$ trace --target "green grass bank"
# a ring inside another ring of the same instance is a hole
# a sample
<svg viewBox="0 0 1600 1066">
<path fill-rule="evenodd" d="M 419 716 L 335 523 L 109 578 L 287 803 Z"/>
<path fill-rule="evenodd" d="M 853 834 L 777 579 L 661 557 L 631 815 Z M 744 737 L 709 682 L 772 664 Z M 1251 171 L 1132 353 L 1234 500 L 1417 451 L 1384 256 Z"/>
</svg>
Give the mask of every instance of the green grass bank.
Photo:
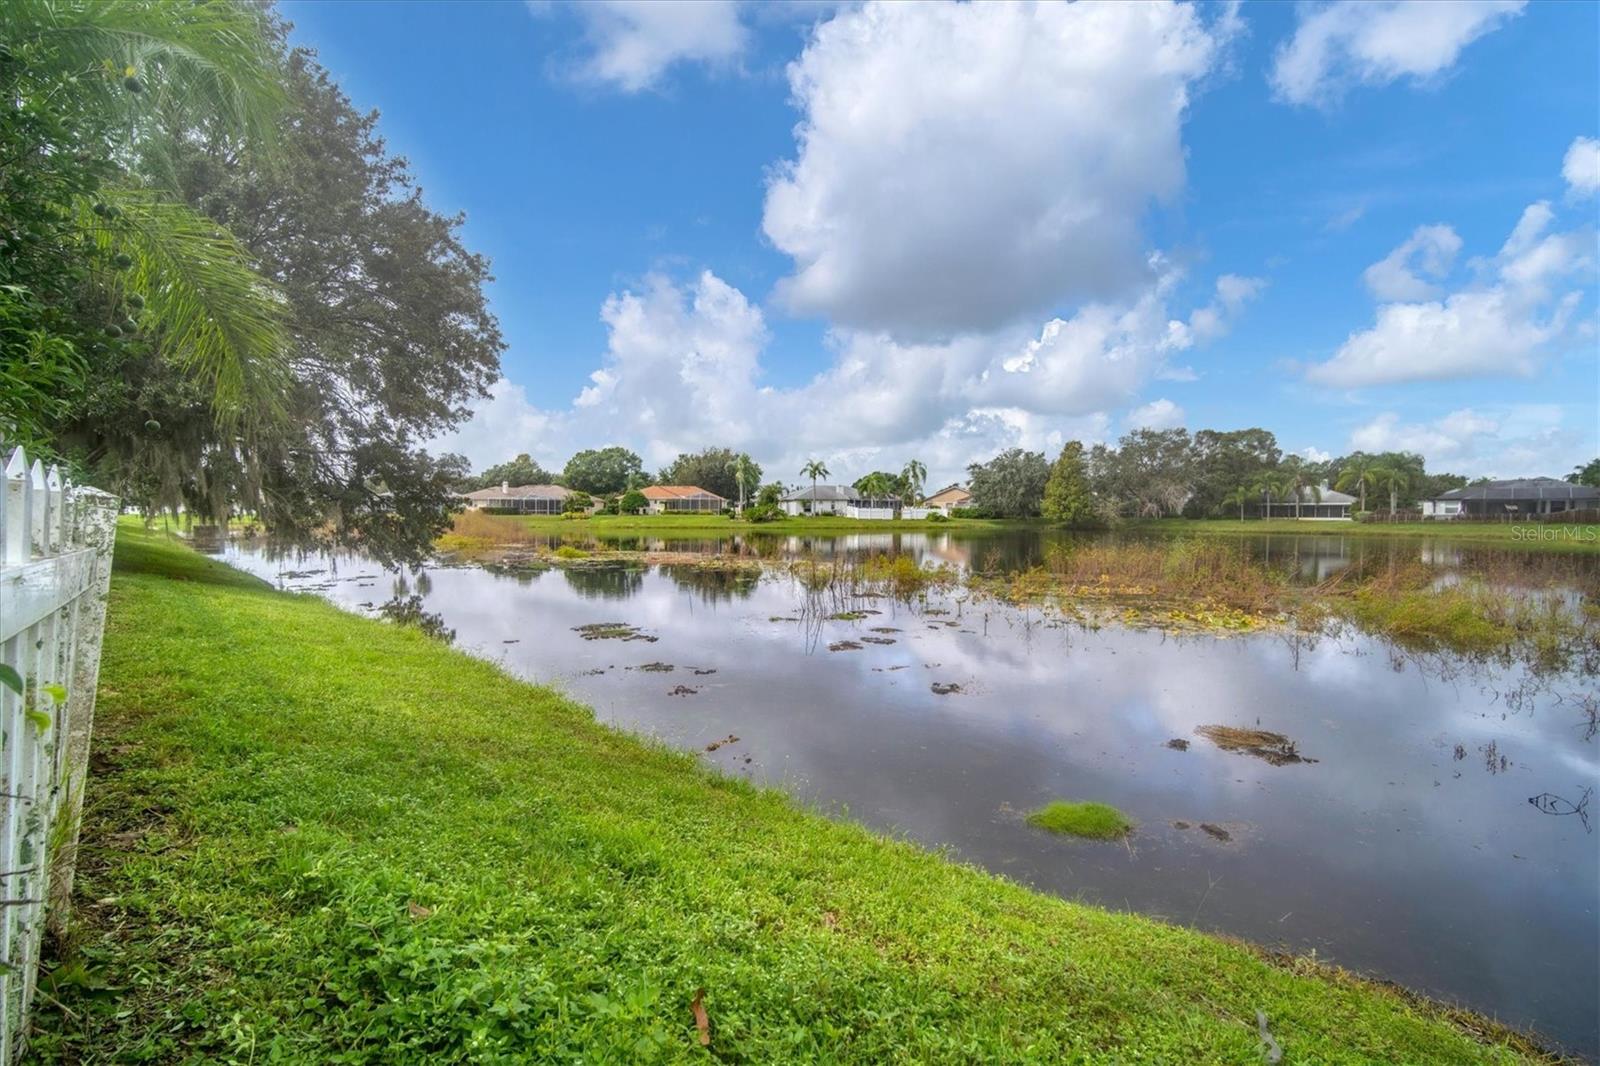
<svg viewBox="0 0 1600 1066">
<path fill-rule="evenodd" d="M 589 710 L 407 629 L 352 616 L 313 598 L 282 594 L 160 538 L 124 527 L 119 538 L 74 923 L 43 981 L 33 1048 L 42 1061 L 430 1062 L 1259 1062 L 1258 1009 L 1291 1063 L 1445 1063 L 1541 1061 L 1530 1043 L 1472 1016 L 1302 961 L 1271 959 L 1243 945 L 1042 895 L 705 770 L 693 758 L 596 724 Z M 1116 847 L 1060 840 L 1041 832 L 1040 847 Z M 706 1028 L 690 1007 L 702 989 Z"/>
<path fill-rule="evenodd" d="M 1129 520 L 1121 528 L 1128 531 L 1182 534 L 1233 535 L 1289 534 L 1294 535 L 1376 537 L 1424 537 L 1459 543 L 1491 544 L 1499 547 L 1578 552 L 1600 552 L 1600 525 L 1577 523 L 1500 523 L 1451 521 L 1413 522 L 1297 521 L 1290 519 L 1255 520 L 1170 518 Z"/>
</svg>

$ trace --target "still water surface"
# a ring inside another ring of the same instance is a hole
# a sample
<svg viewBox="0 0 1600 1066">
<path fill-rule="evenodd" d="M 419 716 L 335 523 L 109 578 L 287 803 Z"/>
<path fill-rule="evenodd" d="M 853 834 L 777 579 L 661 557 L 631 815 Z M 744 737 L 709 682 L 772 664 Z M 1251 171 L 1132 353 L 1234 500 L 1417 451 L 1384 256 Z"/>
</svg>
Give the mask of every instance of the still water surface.
<svg viewBox="0 0 1600 1066">
<path fill-rule="evenodd" d="M 621 566 L 502 575 L 474 566 L 437 566 L 403 578 L 354 557 L 281 558 L 245 541 L 225 548 L 228 560 L 287 588 L 314 591 L 355 610 L 414 592 L 456 632 L 458 643 L 531 680 L 557 685 L 595 708 L 601 719 L 693 751 L 727 772 L 780 787 L 819 807 L 928 844 L 1045 891 L 1320 956 L 1533 1029 L 1587 1057 L 1600 1056 L 1600 803 L 1593 817 L 1545 814 L 1529 800 L 1545 792 L 1575 804 L 1600 778 L 1600 747 L 1584 709 L 1597 690 L 1594 676 L 1533 677 L 1524 667 L 1409 654 L 1353 631 L 1313 640 L 1281 634 L 1185 637 L 1117 626 L 1088 630 L 1029 611 L 967 601 L 965 593 L 933 594 L 908 606 L 884 597 L 848 605 L 878 612 L 857 620 L 827 620 L 788 575 L 715 572 L 689 565 Z M 1447 574 L 1492 564 L 1504 580 L 1575 585 L 1595 578 L 1595 557 L 1497 552 L 1447 543 L 1330 537 L 1263 537 L 1252 545 L 1315 580 L 1374 552 L 1424 560 Z M 889 551 L 986 570 L 1029 565 L 1044 554 L 1044 537 L 1034 533 L 978 538 L 914 534 L 629 543 L 624 547 L 828 555 Z M 1056 798 L 1106 801 L 1139 821 L 1128 843 L 1083 842 L 1050 836 L 1025 824 L 1025 812 Z M 1277 766 L 1220 750 L 1194 731 L 1213 723 L 1285 733 L 1312 762 Z M 614 621 L 634 626 L 656 640 L 585 640 L 576 627 Z"/>
</svg>

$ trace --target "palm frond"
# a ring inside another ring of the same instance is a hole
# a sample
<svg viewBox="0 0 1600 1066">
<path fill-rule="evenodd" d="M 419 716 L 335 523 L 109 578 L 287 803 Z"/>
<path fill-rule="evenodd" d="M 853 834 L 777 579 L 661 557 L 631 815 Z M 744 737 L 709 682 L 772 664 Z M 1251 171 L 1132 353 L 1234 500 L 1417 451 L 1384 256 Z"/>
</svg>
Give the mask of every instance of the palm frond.
<svg viewBox="0 0 1600 1066">
<path fill-rule="evenodd" d="M 95 215 L 89 204 L 80 204 L 79 221 L 109 263 L 122 254 L 132 261 L 117 272 L 113 284 L 122 293 L 138 293 L 145 302 L 138 325 L 158 342 L 163 355 L 208 387 L 219 421 L 255 427 L 281 417 L 290 341 L 285 325 L 289 309 L 281 294 L 255 271 L 247 250 L 223 228 L 184 205 L 162 200 L 145 189 L 102 189 L 102 199 L 119 210 L 110 222 Z"/>
<path fill-rule="evenodd" d="M 220 120 L 240 136 L 255 139 L 271 138 L 286 98 L 265 8 L 233 0 L 203 0 L 181 3 L 170 0 L 6 0 L 0 7 L 0 40 L 28 66 L 28 79 L 37 87 L 71 86 L 71 91 L 94 97 L 107 114 L 122 118 L 130 130 L 145 122 L 164 121 L 186 128 L 204 119 Z"/>
</svg>

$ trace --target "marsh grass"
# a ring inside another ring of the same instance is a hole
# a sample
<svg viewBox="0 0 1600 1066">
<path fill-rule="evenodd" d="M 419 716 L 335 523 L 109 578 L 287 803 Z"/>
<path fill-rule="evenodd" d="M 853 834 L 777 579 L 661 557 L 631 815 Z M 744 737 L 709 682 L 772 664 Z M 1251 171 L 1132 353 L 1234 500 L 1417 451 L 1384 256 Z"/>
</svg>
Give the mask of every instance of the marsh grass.
<svg viewBox="0 0 1600 1066">
<path fill-rule="evenodd" d="M 1029 824 L 1053 833 L 1099 840 L 1119 839 L 1134 830 L 1134 823 L 1114 807 L 1103 803 L 1055 801 L 1029 814 L 1027 820 Z"/>
<path fill-rule="evenodd" d="M 1411 651 L 1441 651 L 1521 659 L 1542 670 L 1600 666 L 1595 648 L 1600 625 L 1592 570 L 1547 565 L 1548 557 L 1495 552 L 1480 560 L 1471 574 L 1445 581 L 1438 571 L 1418 561 L 1357 562 L 1314 584 L 1296 577 L 1293 559 L 1269 564 L 1252 556 L 1246 544 L 1221 537 L 1050 546 L 1044 565 L 1007 575 L 970 575 L 973 590 L 1013 604 L 1054 606 L 1071 615 L 1086 603 L 1131 624 L 1153 624 L 1217 632 L 1244 631 L 1283 622 L 1311 632 L 1347 623 Z"/>
</svg>

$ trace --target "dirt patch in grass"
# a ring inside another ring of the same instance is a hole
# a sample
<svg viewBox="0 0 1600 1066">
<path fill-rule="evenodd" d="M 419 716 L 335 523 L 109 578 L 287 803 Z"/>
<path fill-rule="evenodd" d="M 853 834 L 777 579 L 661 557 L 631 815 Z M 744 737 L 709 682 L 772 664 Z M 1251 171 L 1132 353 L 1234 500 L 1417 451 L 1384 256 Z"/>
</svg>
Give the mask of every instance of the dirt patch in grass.
<svg viewBox="0 0 1600 1066">
<path fill-rule="evenodd" d="M 1296 743 L 1284 735 L 1264 730 L 1243 728 L 1221 725 L 1204 725 L 1196 728 L 1195 732 L 1211 741 L 1224 751 L 1247 754 L 1277 766 L 1299 763 L 1314 763 L 1318 760 L 1300 755 Z"/>
<path fill-rule="evenodd" d="M 1053 833 L 1102 840 L 1118 839 L 1133 831 L 1134 823 L 1113 806 L 1100 803 L 1055 801 L 1029 814 L 1027 820 L 1029 824 Z"/>
</svg>

